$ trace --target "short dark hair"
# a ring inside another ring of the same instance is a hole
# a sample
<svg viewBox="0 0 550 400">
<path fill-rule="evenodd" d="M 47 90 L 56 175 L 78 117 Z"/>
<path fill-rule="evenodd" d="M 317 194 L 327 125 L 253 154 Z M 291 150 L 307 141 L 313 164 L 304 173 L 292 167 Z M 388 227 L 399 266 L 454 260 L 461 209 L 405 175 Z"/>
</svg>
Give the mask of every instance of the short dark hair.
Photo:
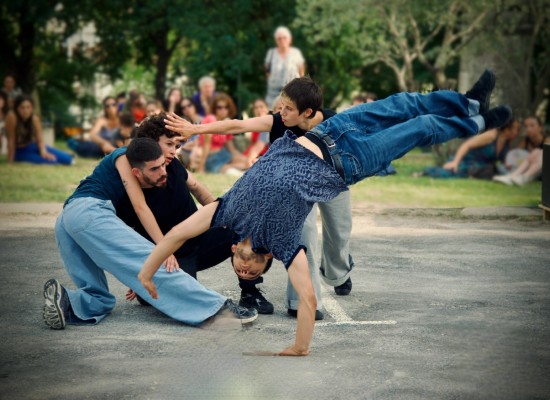
<svg viewBox="0 0 550 400">
<path fill-rule="evenodd" d="M 157 142 L 159 141 L 160 137 L 164 135 L 169 138 L 177 137 L 181 135 L 176 132 L 170 130 L 166 128 L 164 120 L 166 117 L 166 113 L 160 113 L 160 114 L 148 117 L 143 120 L 138 127 L 135 128 L 135 137 L 137 138 L 144 137 L 151 138 Z"/>
<path fill-rule="evenodd" d="M 323 92 L 319 85 L 313 81 L 309 76 L 303 76 L 305 77 L 296 78 L 289 82 L 281 91 L 281 96 L 283 96 L 295 103 L 300 114 L 310 107 L 313 111 L 309 118 L 313 118 L 315 114 L 323 105 Z"/>
<path fill-rule="evenodd" d="M 264 270 L 262 273 L 262 275 L 268 272 L 272 265 L 273 261 L 273 257 L 271 257 L 267 259 L 266 265 Z M 234 253 L 232 253 L 230 259 L 232 267 L 233 265 L 233 263 Z"/>
<path fill-rule="evenodd" d="M 135 119 L 132 113 L 126 112 L 124 112 L 119 115 L 120 126 L 132 128 L 135 126 Z"/>
<path fill-rule="evenodd" d="M 126 156 L 132 168 L 143 169 L 145 163 L 159 159 L 164 154 L 157 141 L 149 137 L 140 137 L 132 140 L 128 146 L 126 152 Z"/>
</svg>

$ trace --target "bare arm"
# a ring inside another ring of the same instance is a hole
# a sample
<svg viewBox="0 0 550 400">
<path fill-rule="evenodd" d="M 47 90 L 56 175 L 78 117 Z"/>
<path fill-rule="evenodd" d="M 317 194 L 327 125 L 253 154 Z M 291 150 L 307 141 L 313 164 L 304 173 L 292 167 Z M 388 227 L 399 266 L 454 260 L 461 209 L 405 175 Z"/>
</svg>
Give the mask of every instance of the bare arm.
<svg viewBox="0 0 550 400">
<path fill-rule="evenodd" d="M 458 170 L 458 166 L 464 157 L 470 150 L 488 145 L 494 141 L 498 133 L 497 129 L 493 129 L 476 136 L 474 136 L 463 142 L 456 152 L 453 160 L 446 163 L 443 167 L 446 169 L 451 169 L 455 172 L 459 171 Z"/>
<path fill-rule="evenodd" d="M 132 173 L 130 165 L 125 155 L 118 157 L 115 164 L 123 183 L 132 205 L 141 223 L 154 242 L 157 243 L 164 237 L 159 227 L 153 214 L 147 204 L 141 187 L 136 177 Z"/>
<path fill-rule="evenodd" d="M 215 200 L 214 196 L 211 193 L 203 184 L 196 179 L 192 173 L 188 171 L 187 187 L 191 193 L 197 200 L 200 204 L 204 206 L 211 203 Z"/>
<path fill-rule="evenodd" d="M 218 205 L 216 201 L 202 208 L 168 232 L 164 239 L 159 242 L 145 262 L 138 276 L 139 280 L 153 298 L 158 298 L 157 290 L 152 280 L 153 276 L 160 266 L 163 260 L 184 244 L 188 240 L 199 235 L 209 229 L 213 217 Z"/>
<path fill-rule="evenodd" d="M 203 136 L 203 140 L 201 156 L 197 168 L 198 172 L 205 172 L 205 165 L 207 160 L 210 153 L 211 145 L 211 136 L 207 135 Z"/>
<path fill-rule="evenodd" d="M 299 297 L 299 301 L 297 319 L 297 326 L 296 337 L 294 345 L 289 347 L 282 351 L 279 355 L 286 356 L 305 356 L 309 354 L 309 348 L 313 334 L 315 319 L 315 312 L 317 303 L 309 271 L 307 258 L 303 248 L 297 255 L 288 270 L 289 278 Z"/>
<path fill-rule="evenodd" d="M 103 117 L 99 117 L 96 121 L 94 125 L 90 131 L 90 139 L 99 146 L 104 153 L 108 154 L 115 150 L 115 147 L 108 141 L 99 136 L 99 133 L 102 127 L 106 124 L 106 119 Z"/>
<path fill-rule="evenodd" d="M 166 128 L 179 133 L 185 138 L 189 137 L 196 134 L 233 134 L 256 131 L 270 131 L 273 124 L 273 116 L 269 115 L 258 117 L 250 118 L 246 120 L 229 120 L 217 121 L 205 124 L 197 125 L 193 124 L 186 120 L 174 114 L 168 114 L 165 120 Z"/>
</svg>

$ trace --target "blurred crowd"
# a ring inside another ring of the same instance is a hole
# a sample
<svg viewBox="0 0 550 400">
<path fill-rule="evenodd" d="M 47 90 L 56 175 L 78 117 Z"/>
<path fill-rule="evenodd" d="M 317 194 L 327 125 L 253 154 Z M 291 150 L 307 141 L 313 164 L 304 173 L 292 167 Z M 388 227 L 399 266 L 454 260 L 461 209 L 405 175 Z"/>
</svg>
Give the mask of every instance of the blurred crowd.
<svg viewBox="0 0 550 400">
<path fill-rule="evenodd" d="M 105 97 L 101 103 L 102 109 L 88 133 L 68 137 L 67 144 L 73 155 L 45 144 L 41 121 L 35 112 L 33 99 L 18 88 L 14 75 L 5 75 L 0 93 L 0 129 L 3 145 L 7 147 L 7 161 L 71 165 L 74 161 L 74 156 L 99 158 L 128 143 L 131 139 L 133 129 L 149 116 L 165 113 L 173 113 L 194 124 L 203 124 L 250 115 L 256 117 L 279 112 L 282 107 L 278 95 L 282 87 L 294 78 L 304 76 L 306 63 L 301 51 L 292 45 L 292 36 L 288 28 L 280 26 L 274 32 L 275 46 L 267 51 L 264 62 L 267 84 L 265 97 L 256 99 L 243 110 L 238 110 L 232 94 L 217 90 L 215 77 L 205 75 L 197 81 L 195 94 L 184 97 L 182 88 L 172 86 L 167 92 L 165 98 L 160 99 L 132 90 Z M 490 179 L 504 184 L 522 186 L 541 177 L 543 144 L 550 142 L 544 131 L 544 125 L 537 116 L 531 115 L 521 120 L 515 119 L 502 129 L 489 131 L 461 143 L 456 152 L 444 165 L 427 168 L 415 175 L 436 178 L 471 178 Z M 264 154 L 269 145 L 269 132 L 248 132 L 236 135 L 228 135 L 220 133 L 212 135 L 197 135 L 180 144 L 177 157 L 188 170 L 201 173 L 222 173 L 239 176 L 251 166 L 256 158 Z M 350 102 L 351 106 L 378 100 L 375 93 L 366 92 L 353 97 Z"/>
</svg>

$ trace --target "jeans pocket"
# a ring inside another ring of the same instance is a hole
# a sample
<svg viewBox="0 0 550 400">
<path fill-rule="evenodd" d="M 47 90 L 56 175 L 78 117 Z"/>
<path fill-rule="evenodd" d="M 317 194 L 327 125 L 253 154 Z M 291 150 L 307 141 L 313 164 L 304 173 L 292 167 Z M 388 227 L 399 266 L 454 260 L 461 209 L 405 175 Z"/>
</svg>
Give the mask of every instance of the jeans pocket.
<svg viewBox="0 0 550 400">
<path fill-rule="evenodd" d="M 90 198 L 73 199 L 69 204 L 67 204 L 63 212 L 64 228 L 72 235 L 77 234 L 87 229 L 98 215 L 98 208 L 105 206 L 107 201 Z"/>
<path fill-rule="evenodd" d="M 348 185 L 354 184 L 363 178 L 363 168 L 361 163 L 359 159 L 354 155 L 350 153 L 346 152 L 341 152 L 340 155 L 342 164 L 344 169 L 345 177 L 345 183 Z"/>
</svg>

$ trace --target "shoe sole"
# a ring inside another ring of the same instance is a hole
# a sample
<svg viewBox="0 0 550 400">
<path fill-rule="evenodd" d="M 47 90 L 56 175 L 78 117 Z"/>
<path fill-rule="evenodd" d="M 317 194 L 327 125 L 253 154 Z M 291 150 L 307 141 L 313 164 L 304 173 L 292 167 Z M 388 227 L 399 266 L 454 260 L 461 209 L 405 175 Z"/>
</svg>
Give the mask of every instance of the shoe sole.
<svg viewBox="0 0 550 400">
<path fill-rule="evenodd" d="M 258 318 L 258 314 L 256 314 L 250 317 L 244 318 L 241 317 L 237 319 L 240 320 L 242 324 L 246 324 L 251 323 L 257 319 Z"/>
<path fill-rule="evenodd" d="M 55 279 L 51 279 L 45 283 L 43 292 L 45 300 L 45 304 L 43 310 L 43 317 L 46 325 L 55 330 L 61 330 L 65 328 L 66 324 L 65 317 L 60 305 L 61 299 L 61 293 L 62 289 L 60 283 Z M 56 321 L 52 320 L 57 317 Z"/>
<path fill-rule="evenodd" d="M 481 105 L 485 108 L 484 109 L 485 112 L 489 110 L 490 108 L 490 101 L 491 95 L 496 85 L 496 75 L 491 71 L 489 71 L 490 75 L 490 89 L 488 94 L 484 105 Z M 480 114 L 481 112 L 481 106 L 480 108 Z"/>
<path fill-rule="evenodd" d="M 261 309 L 257 307 L 259 306 L 252 304 L 247 303 L 249 302 L 241 302 L 240 300 L 239 305 L 239 306 L 244 307 L 249 309 L 253 308 L 257 310 L 258 314 L 266 315 L 270 315 L 274 313 L 274 309 L 273 307 L 267 310 Z"/>
</svg>

